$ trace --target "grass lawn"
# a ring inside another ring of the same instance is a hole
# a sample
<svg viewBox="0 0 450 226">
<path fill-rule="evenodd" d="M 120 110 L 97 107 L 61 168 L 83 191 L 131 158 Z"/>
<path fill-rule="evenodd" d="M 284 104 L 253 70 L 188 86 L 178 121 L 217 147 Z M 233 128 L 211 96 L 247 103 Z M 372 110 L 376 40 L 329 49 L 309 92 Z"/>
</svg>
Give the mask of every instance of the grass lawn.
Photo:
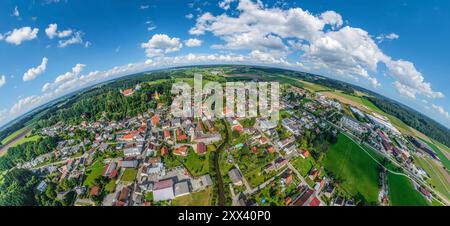
<svg viewBox="0 0 450 226">
<path fill-rule="evenodd" d="M 366 205 L 378 203 L 378 164 L 371 158 L 356 144 L 345 135 L 341 133 L 338 138 L 338 142 L 330 147 L 324 160 L 324 166 L 331 173 L 333 177 L 339 180 L 341 188 L 351 196 L 359 198 L 364 201 Z M 380 157 L 373 153 L 372 151 L 374 157 Z"/>
<path fill-rule="evenodd" d="M 294 159 L 292 163 L 294 167 L 298 170 L 303 177 L 305 177 L 311 169 L 313 167 L 314 161 L 311 157 L 309 157 L 305 159 L 301 157 L 298 157 Z"/>
<path fill-rule="evenodd" d="M 185 157 L 183 164 L 189 171 L 193 176 L 200 176 L 205 174 L 209 172 L 209 161 L 210 163 L 209 157 L 211 152 L 207 152 L 203 155 L 199 155 L 192 151 L 190 151 L 187 157 Z"/>
<path fill-rule="evenodd" d="M 103 171 L 104 166 L 102 162 L 103 161 L 97 160 L 88 170 L 90 171 L 88 175 L 83 183 L 86 186 L 92 186 L 96 178 L 100 177 Z"/>
<path fill-rule="evenodd" d="M 135 180 L 137 176 L 137 169 L 128 168 L 127 170 L 126 168 L 121 178 L 121 181 L 127 182 L 131 182 L 135 181 Z"/>
<path fill-rule="evenodd" d="M 150 192 L 146 193 L 144 199 L 146 200 L 144 201 L 152 202 L 153 200 L 153 192 Z"/>
<path fill-rule="evenodd" d="M 15 138 L 27 129 L 27 127 L 24 127 L 11 134 L 5 138 L 0 142 L 3 144 L 7 144 L 7 143 Z"/>
<path fill-rule="evenodd" d="M 389 197 L 392 206 L 425 206 L 429 205 L 425 198 L 415 189 L 411 181 L 407 177 L 393 174 L 392 173 L 388 173 Z"/>
<path fill-rule="evenodd" d="M 254 188 L 261 184 L 265 182 L 266 179 L 268 179 L 263 172 L 263 168 L 259 168 L 251 171 L 244 172 L 244 176 L 252 188 Z"/>
<path fill-rule="evenodd" d="M 211 188 L 207 188 L 207 189 L 202 191 L 179 197 L 175 198 L 172 202 L 173 207 L 174 206 L 210 206 L 211 204 L 211 198 L 212 190 Z"/>
<path fill-rule="evenodd" d="M 113 193 L 115 191 L 116 185 L 116 180 L 114 179 L 112 181 L 111 179 L 108 183 L 107 185 L 106 183 L 104 190 L 105 188 L 105 191 L 109 193 Z"/>
</svg>

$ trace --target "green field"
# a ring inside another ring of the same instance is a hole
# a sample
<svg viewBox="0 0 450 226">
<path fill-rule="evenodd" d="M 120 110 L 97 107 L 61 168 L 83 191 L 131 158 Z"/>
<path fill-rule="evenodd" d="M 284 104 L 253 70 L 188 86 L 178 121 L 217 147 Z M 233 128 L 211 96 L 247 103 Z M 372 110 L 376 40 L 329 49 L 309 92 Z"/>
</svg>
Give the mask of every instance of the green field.
<svg viewBox="0 0 450 226">
<path fill-rule="evenodd" d="M 211 204 L 211 192 L 212 194 L 211 188 L 198 192 L 194 193 L 175 198 L 172 202 L 173 207 L 174 206 L 210 206 Z"/>
<path fill-rule="evenodd" d="M 442 151 L 433 143 L 427 141 L 421 138 L 418 139 L 420 139 L 433 149 L 433 150 L 437 155 L 441 161 L 444 166 L 445 166 L 447 170 L 450 170 L 450 162 Z"/>
<path fill-rule="evenodd" d="M 10 147 L 15 147 L 22 144 L 29 142 L 37 141 L 42 137 L 38 135 L 33 135 L 35 136 L 26 137 L 24 137 L 20 139 L 13 143 Z M 28 136 L 28 134 L 26 135 Z"/>
<path fill-rule="evenodd" d="M 378 201 L 378 174 L 379 172 L 377 163 L 362 149 L 349 138 L 345 135 L 341 133 L 338 138 L 338 142 L 330 147 L 325 157 L 324 162 L 325 169 L 331 172 L 332 176 L 340 182 L 340 186 L 345 192 L 354 197 L 361 199 L 365 205 L 376 204 Z M 374 157 L 380 158 L 376 154 L 372 152 Z"/>
<path fill-rule="evenodd" d="M 450 199 L 450 191 L 449 193 L 450 188 L 448 186 L 446 182 L 446 177 L 442 173 L 437 167 L 441 167 L 432 161 L 425 158 L 422 158 L 418 156 L 414 156 L 414 161 L 416 165 L 424 169 L 430 177 L 430 178 L 428 182 L 438 191 L 445 196 Z"/>
<path fill-rule="evenodd" d="M 301 157 L 296 157 L 292 162 L 293 166 L 298 170 L 303 177 L 305 177 L 311 169 L 313 167 L 314 163 L 313 161 L 315 161 L 310 157 L 309 157 L 305 159 Z"/>
<path fill-rule="evenodd" d="M 128 168 L 129 169 L 125 169 L 121 178 L 121 181 L 126 182 L 132 182 L 136 179 L 137 175 L 137 171 L 136 169 Z"/>
<path fill-rule="evenodd" d="M 450 148 L 439 142 L 433 139 L 432 140 L 432 141 L 435 145 L 444 150 L 444 152 L 447 152 L 445 153 L 450 154 Z"/>
<path fill-rule="evenodd" d="M 193 176 L 200 176 L 205 174 L 209 172 L 209 167 L 210 159 L 209 161 L 210 152 L 205 152 L 207 153 L 203 155 L 199 155 L 192 151 L 190 151 L 187 157 L 183 158 L 183 163 L 184 165 L 189 171 Z"/>
<path fill-rule="evenodd" d="M 389 194 L 389 198 L 392 206 L 425 206 L 429 205 L 425 198 L 415 189 L 411 181 L 407 177 L 390 173 L 388 173 Z"/>
<path fill-rule="evenodd" d="M 103 161 L 97 160 L 88 170 L 90 171 L 88 175 L 83 183 L 86 186 L 92 186 L 96 178 L 100 177 L 103 171 L 104 166 L 102 162 Z"/>
<path fill-rule="evenodd" d="M 23 127 L 25 128 L 20 129 L 13 133 L 8 136 L 1 141 L 2 144 L 6 144 L 15 138 L 27 129 L 27 127 Z"/>
</svg>

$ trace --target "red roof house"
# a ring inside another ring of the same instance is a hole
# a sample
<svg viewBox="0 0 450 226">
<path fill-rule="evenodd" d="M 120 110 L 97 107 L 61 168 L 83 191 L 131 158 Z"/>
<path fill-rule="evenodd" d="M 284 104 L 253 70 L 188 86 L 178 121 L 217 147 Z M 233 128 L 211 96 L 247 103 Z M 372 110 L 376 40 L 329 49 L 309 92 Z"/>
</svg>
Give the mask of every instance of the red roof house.
<svg viewBox="0 0 450 226">
<path fill-rule="evenodd" d="M 205 143 L 201 142 L 197 144 L 196 151 L 197 154 L 204 154 L 206 151 L 206 147 Z"/>
<path fill-rule="evenodd" d="M 91 196 L 98 196 L 99 194 L 99 187 L 95 186 L 92 187 L 90 192 Z"/>
</svg>

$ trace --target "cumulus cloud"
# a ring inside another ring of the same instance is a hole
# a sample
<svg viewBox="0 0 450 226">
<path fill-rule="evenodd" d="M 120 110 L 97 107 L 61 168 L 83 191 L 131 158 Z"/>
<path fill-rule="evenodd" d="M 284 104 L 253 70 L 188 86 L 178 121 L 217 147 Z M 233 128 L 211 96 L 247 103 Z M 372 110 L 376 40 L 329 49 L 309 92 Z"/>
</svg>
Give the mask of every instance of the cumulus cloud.
<svg viewBox="0 0 450 226">
<path fill-rule="evenodd" d="M 146 52 L 148 58 L 159 57 L 163 56 L 168 53 L 173 52 L 179 51 L 182 47 L 183 45 L 180 40 L 179 38 L 172 38 L 165 34 L 156 34 L 152 36 L 152 37 L 148 42 L 144 43 L 141 44 L 141 48 L 144 48 Z"/>
<path fill-rule="evenodd" d="M 444 94 L 440 92 L 436 92 L 432 90 L 430 83 L 424 81 L 425 79 L 421 73 L 415 68 L 414 64 L 408 61 L 399 60 L 395 61 L 390 59 L 384 61 L 391 75 L 398 79 L 396 83 L 403 84 L 401 89 L 408 88 L 414 95 L 418 93 L 422 94 L 430 98 L 443 98 Z M 401 90 L 397 88 L 401 86 L 396 86 L 399 93 L 403 94 Z"/>
<path fill-rule="evenodd" d="M 72 35 L 73 31 L 70 29 L 65 30 L 61 31 L 58 31 L 58 26 L 55 22 L 54 24 L 49 24 L 47 28 L 45 30 L 46 35 L 51 39 L 55 38 L 56 37 L 61 38 L 65 38 L 71 35 Z"/>
<path fill-rule="evenodd" d="M 235 1 L 237 0 L 224 0 L 220 2 L 219 3 L 219 7 L 225 10 L 228 10 L 230 8 L 230 4 Z"/>
<path fill-rule="evenodd" d="M 449 114 L 442 106 L 437 106 L 439 105 L 432 104 L 432 108 L 438 112 L 440 114 L 447 119 L 450 119 L 450 115 Z"/>
<path fill-rule="evenodd" d="M 72 69 L 72 70 L 60 75 L 55 78 L 54 82 L 50 83 L 46 83 L 42 88 L 43 93 L 44 92 L 48 92 L 48 91 L 61 85 L 68 81 L 72 80 L 78 76 L 83 70 L 86 66 L 87 65 L 81 64 L 76 64 Z"/>
<path fill-rule="evenodd" d="M 2 75 L 1 77 L 0 75 L 0 87 L 4 86 L 6 83 L 6 76 Z"/>
<path fill-rule="evenodd" d="M 58 47 L 60 48 L 64 48 L 70 45 L 77 44 L 84 44 L 84 47 L 88 47 L 92 44 L 86 40 L 86 43 L 83 39 L 84 33 L 81 31 L 76 31 L 69 28 L 61 31 L 58 31 L 58 25 L 55 23 L 51 24 L 49 24 L 47 28 L 46 27 L 45 32 L 49 39 L 59 38 L 58 39 Z"/>
<path fill-rule="evenodd" d="M 272 58 L 266 54 L 271 54 L 274 59 L 286 59 L 294 50 L 298 51 L 300 62 L 299 66 L 330 75 L 338 76 L 355 80 L 363 79 L 368 84 L 377 87 L 381 85 L 375 76 L 378 72 L 378 66 L 381 62 L 386 66 L 391 77 L 395 80 L 394 85 L 400 94 L 412 97 L 419 94 L 431 98 L 443 98 L 443 94 L 432 89 L 430 83 L 425 81 L 424 76 L 415 68 L 413 63 L 405 60 L 396 60 L 387 55 L 379 48 L 375 39 L 366 30 L 349 26 L 345 26 L 341 15 L 333 11 L 327 11 L 320 14 L 314 14 L 300 8 L 283 9 L 275 7 L 271 8 L 263 5 L 261 1 L 240 0 L 235 8 L 238 14 L 232 16 L 226 13 L 217 15 L 207 12 L 197 18 L 195 26 L 190 29 L 190 35 L 203 35 L 209 32 L 223 40 L 223 43 L 212 45 L 213 48 L 236 50 L 247 50 L 255 57 L 267 60 Z M 382 35 L 383 39 L 396 39 L 400 37 L 393 33 L 388 35 Z M 224 1 L 221 8 L 232 8 Z"/>
<path fill-rule="evenodd" d="M 68 39 L 64 40 L 59 40 L 58 43 L 58 47 L 60 48 L 64 48 L 70 45 L 77 44 L 83 44 L 83 42 L 82 35 L 84 34 L 78 31 L 76 32 L 75 32 L 73 36 Z M 91 45 L 89 43 L 87 47 Z"/>
<path fill-rule="evenodd" d="M 39 75 L 45 72 L 48 62 L 48 60 L 45 56 L 42 60 L 41 64 L 39 66 L 31 68 L 26 72 L 24 73 L 23 77 L 23 81 L 29 81 L 34 79 Z"/>
<path fill-rule="evenodd" d="M 188 47 L 194 47 L 201 46 L 202 44 L 202 40 L 197 39 L 193 38 L 191 38 L 185 41 L 185 45 Z"/>
<path fill-rule="evenodd" d="M 13 29 L 13 31 L 10 31 L 3 35 L 0 35 L 0 40 L 4 39 L 7 42 L 12 44 L 19 45 L 23 42 L 32 40 L 36 38 L 39 31 L 39 29 L 37 28 L 25 27 L 21 27 L 23 28 Z"/>
</svg>

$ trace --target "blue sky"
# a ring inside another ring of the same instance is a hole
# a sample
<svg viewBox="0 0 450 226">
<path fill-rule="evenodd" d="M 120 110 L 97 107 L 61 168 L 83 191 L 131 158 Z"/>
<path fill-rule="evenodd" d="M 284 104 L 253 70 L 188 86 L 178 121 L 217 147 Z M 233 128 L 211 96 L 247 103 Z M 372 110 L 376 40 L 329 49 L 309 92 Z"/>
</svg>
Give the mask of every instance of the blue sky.
<svg viewBox="0 0 450 226">
<path fill-rule="evenodd" d="M 0 5 L 0 125 L 36 107 L 64 94 L 89 85 L 131 73 L 177 65 L 220 63 L 245 63 L 277 66 L 321 74 L 359 85 L 395 99 L 412 107 L 449 127 L 450 119 L 448 112 L 450 104 L 447 86 L 450 82 L 448 58 L 450 30 L 450 1 L 395 0 L 375 1 L 350 0 L 346 1 L 329 0 L 273 1 L 240 0 L 198 1 L 186 0 L 112 1 L 50 0 L 18 1 L 4 0 Z"/>
</svg>

